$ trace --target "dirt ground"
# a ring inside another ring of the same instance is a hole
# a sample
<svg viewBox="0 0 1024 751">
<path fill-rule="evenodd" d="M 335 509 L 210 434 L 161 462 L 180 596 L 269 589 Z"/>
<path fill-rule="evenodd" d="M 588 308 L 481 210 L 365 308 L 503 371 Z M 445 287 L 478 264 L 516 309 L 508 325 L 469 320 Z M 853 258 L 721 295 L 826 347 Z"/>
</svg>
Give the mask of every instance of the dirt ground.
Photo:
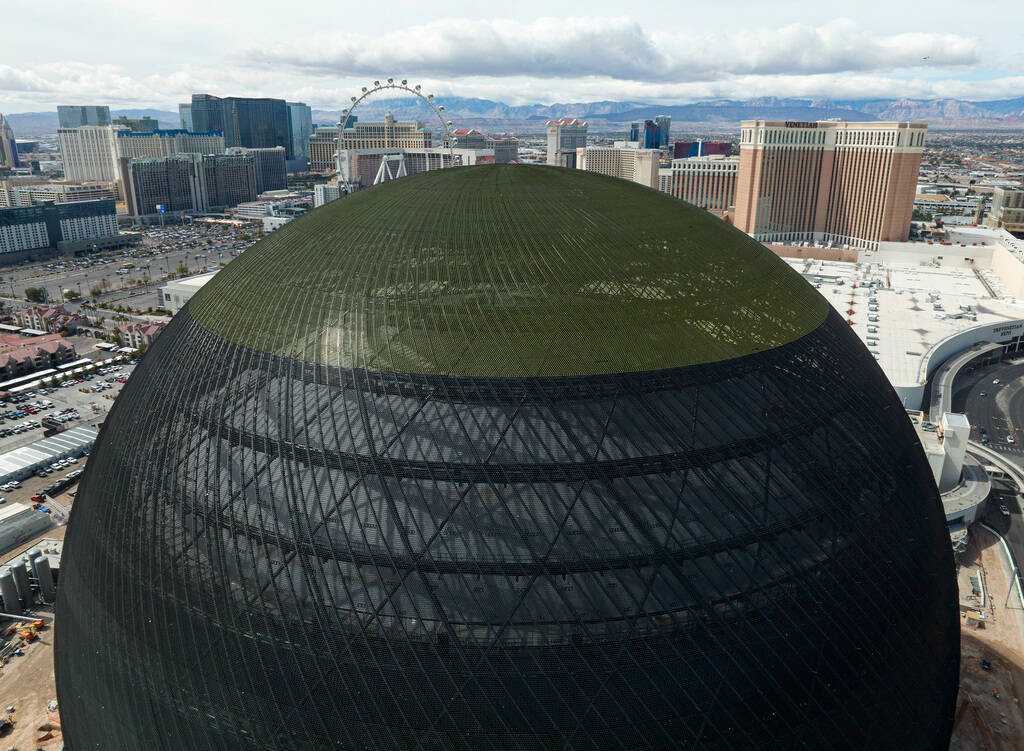
<svg viewBox="0 0 1024 751">
<path fill-rule="evenodd" d="M 24 656 L 10 658 L 0 673 L 0 709 L 6 714 L 7 708 L 13 706 L 14 729 L 0 738 L 0 746 L 3 750 L 32 751 L 40 747 L 49 751 L 60 747 L 61 739 L 59 714 L 47 712 L 47 705 L 56 698 L 53 659 L 53 640 L 52 609 L 40 607 L 35 612 L 47 622 L 34 641 L 24 647 Z"/>
<path fill-rule="evenodd" d="M 961 679 L 955 727 L 950 747 L 951 751 L 1021 751 L 1024 747 L 1024 708 L 1020 705 L 1024 694 L 1024 614 L 1015 594 L 1007 599 L 1012 576 L 996 537 L 975 525 L 971 530 L 971 547 L 959 558 L 963 564 L 959 570 L 961 612 L 972 610 L 985 615 L 984 627 L 974 628 L 965 618 L 962 622 L 961 641 Z M 985 607 L 973 590 L 969 577 L 978 578 L 979 568 L 985 593 Z M 989 660 L 989 670 L 983 667 L 982 660 Z"/>
<path fill-rule="evenodd" d="M 1006 653 L 996 645 L 981 640 L 976 633 L 963 631 L 961 637 L 961 681 L 956 720 L 950 751 L 1020 751 L 1024 746 L 1024 715 L 1020 701 L 1024 692 L 1024 664 L 1019 653 Z M 982 658 L 990 662 L 990 671 L 982 668 Z"/>
<path fill-rule="evenodd" d="M 59 713 L 49 713 L 46 706 L 56 698 L 53 658 L 53 608 L 42 606 L 32 611 L 47 623 L 35 640 L 24 647 L 24 655 L 10 657 L 0 670 L 0 714 L 6 715 L 7 708 L 13 706 L 14 730 L 0 737 L 1 750 L 33 751 L 39 747 L 48 750 L 60 748 L 61 740 Z M 3 555 L 4 562 L 20 555 L 44 539 L 63 539 L 66 527 L 59 526 L 49 530 L 41 536 Z M 54 730 L 48 732 L 38 730 L 43 725 L 53 726 Z M 11 623 L 5 620 L 3 624 L 5 629 Z"/>
</svg>

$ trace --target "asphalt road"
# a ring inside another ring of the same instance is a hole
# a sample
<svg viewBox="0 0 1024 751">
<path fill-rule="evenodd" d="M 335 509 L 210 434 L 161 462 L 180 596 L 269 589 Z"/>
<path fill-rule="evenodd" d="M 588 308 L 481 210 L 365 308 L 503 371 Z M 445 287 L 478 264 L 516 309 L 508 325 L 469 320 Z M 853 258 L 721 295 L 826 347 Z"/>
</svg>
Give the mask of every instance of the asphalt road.
<svg viewBox="0 0 1024 751">
<path fill-rule="evenodd" d="M 961 393 L 958 400 L 964 400 L 963 409 L 972 424 L 972 439 L 980 441 L 983 428 L 989 439 L 988 446 L 1024 468 L 1024 364 L 1003 363 L 980 372 L 980 377 L 968 390 L 965 401 Z M 1007 443 L 1008 435 L 1014 438 L 1014 444 Z M 992 382 L 998 380 L 998 384 Z"/>
<path fill-rule="evenodd" d="M 1003 363 L 980 370 L 972 375 L 976 380 L 966 391 L 957 393 L 954 398 L 955 407 L 963 410 L 972 424 L 972 439 L 980 442 L 981 428 L 985 429 L 989 442 L 987 446 L 1019 467 L 1024 468 L 1024 373 L 1024 362 L 1018 363 Z M 994 478 L 992 492 L 979 516 L 1005 536 L 1018 566 L 1024 566 L 1024 505 L 1014 482 Z M 995 593 L 996 598 L 1003 602 L 1008 593 Z M 1011 515 L 1003 515 L 999 506 L 1005 506 Z M 1005 440 L 1011 434 L 1016 442 L 1011 445 Z"/>
</svg>

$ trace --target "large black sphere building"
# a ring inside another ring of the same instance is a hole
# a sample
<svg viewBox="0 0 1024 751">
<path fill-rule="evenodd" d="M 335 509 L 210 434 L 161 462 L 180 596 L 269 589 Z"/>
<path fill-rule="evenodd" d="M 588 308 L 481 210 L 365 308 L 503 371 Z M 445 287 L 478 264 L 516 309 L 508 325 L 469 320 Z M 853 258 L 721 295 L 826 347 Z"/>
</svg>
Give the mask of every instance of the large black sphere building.
<svg viewBox="0 0 1024 751">
<path fill-rule="evenodd" d="M 109 416 L 86 471 L 68 532 L 59 595 L 56 646 L 58 689 L 68 749 L 447 751 L 733 749 L 946 749 L 958 686 L 958 616 L 951 553 L 937 492 L 911 426 L 879 367 L 846 324 L 808 284 L 764 247 L 702 211 L 631 183 L 575 170 L 490 165 L 415 175 L 352 195 L 291 222 L 236 259 L 190 301 L 148 353 Z"/>
</svg>

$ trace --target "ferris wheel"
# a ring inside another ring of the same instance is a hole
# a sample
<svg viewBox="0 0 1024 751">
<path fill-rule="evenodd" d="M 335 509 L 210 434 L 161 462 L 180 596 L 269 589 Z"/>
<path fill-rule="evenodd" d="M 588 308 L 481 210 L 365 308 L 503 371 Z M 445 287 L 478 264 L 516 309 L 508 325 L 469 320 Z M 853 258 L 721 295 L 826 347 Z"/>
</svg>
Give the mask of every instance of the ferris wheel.
<svg viewBox="0 0 1024 751">
<path fill-rule="evenodd" d="M 441 125 L 444 134 L 443 139 L 443 146 L 447 149 L 451 165 L 454 165 L 454 135 L 452 129 L 453 122 L 444 118 L 444 106 L 434 103 L 434 94 L 423 94 L 419 84 L 410 86 L 405 78 L 400 81 L 388 77 L 387 82 L 374 81 L 372 86 L 363 86 L 360 95 L 351 97 L 351 105 L 347 108 L 342 110 L 342 120 L 338 123 L 339 133 L 339 150 L 341 146 L 341 140 L 354 112 L 367 98 L 383 92 L 400 90 L 416 96 L 430 107 Z"/>
</svg>

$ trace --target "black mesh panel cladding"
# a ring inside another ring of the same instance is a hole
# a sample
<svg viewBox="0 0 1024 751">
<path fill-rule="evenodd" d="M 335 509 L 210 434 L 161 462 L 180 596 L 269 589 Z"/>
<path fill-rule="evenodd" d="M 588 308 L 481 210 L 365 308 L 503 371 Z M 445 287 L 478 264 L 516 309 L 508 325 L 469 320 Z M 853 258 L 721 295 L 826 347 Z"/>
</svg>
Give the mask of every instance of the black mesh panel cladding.
<svg viewBox="0 0 1024 751">
<path fill-rule="evenodd" d="M 952 559 L 939 500 L 921 448 L 884 374 L 837 313 L 810 334 L 776 349 L 718 363 L 632 374 L 508 379 L 374 372 L 296 361 L 227 342 L 198 327 L 185 309 L 158 340 L 116 403 L 85 472 L 66 542 L 56 639 L 59 695 L 68 749 L 470 751 L 726 749 L 946 749 L 957 688 L 959 628 Z"/>
</svg>

